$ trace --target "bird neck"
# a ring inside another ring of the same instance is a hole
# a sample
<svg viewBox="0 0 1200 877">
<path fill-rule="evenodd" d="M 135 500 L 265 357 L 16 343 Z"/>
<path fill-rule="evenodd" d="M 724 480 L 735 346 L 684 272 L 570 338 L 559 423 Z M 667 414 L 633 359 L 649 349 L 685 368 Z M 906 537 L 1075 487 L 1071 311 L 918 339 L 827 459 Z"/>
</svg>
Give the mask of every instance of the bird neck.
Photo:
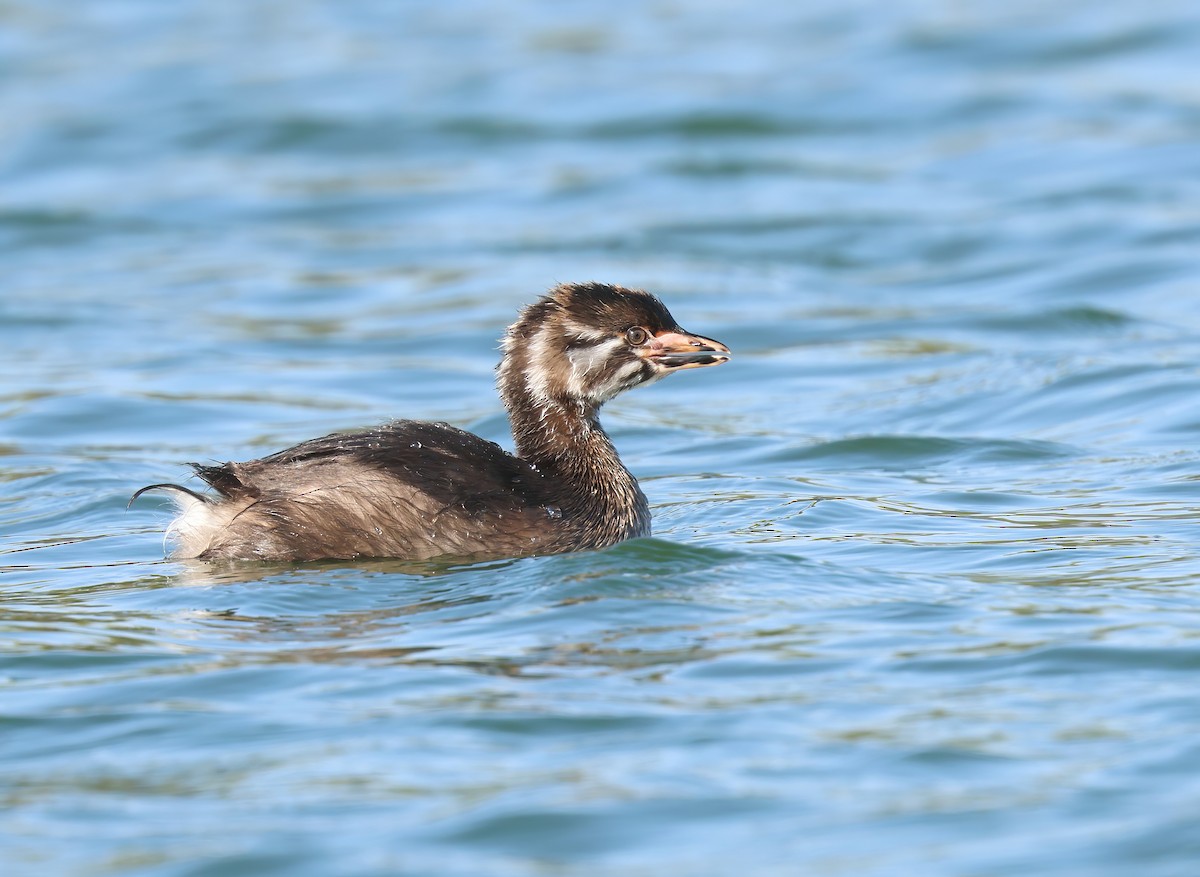
<svg viewBox="0 0 1200 877">
<path fill-rule="evenodd" d="M 525 386 L 502 388 L 518 456 L 536 467 L 554 487 L 564 511 L 570 511 L 596 529 L 599 537 L 610 531 L 620 538 L 648 534 L 650 517 L 647 502 L 634 477 L 622 463 L 612 442 L 598 421 L 598 406 L 539 398 Z"/>
</svg>

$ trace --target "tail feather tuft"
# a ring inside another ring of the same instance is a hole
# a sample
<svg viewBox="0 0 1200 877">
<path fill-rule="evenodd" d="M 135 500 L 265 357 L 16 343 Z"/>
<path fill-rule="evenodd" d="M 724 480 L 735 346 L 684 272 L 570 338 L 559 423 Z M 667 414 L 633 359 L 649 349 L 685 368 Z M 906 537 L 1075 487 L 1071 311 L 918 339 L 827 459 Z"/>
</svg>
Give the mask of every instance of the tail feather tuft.
<svg viewBox="0 0 1200 877">
<path fill-rule="evenodd" d="M 198 476 L 224 497 L 232 498 L 245 495 L 255 495 L 256 491 L 251 488 L 242 481 L 235 470 L 235 464 L 206 465 L 198 463 L 189 464 Z"/>
</svg>

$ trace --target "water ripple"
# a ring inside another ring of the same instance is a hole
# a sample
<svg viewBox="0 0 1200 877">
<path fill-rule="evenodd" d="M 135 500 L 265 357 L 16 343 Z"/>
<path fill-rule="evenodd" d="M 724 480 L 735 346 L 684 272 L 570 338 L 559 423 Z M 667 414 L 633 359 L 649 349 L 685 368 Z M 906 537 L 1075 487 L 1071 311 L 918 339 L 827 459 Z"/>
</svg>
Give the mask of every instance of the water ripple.
<svg viewBox="0 0 1200 877">
<path fill-rule="evenodd" d="M 1181 875 L 1196 867 L 1196 621 L 1200 304 L 1192 289 L 1198 229 L 1194 78 L 1200 22 L 1192 6 L 1003 5 L 651 4 L 634 12 L 593 4 L 300 4 L 49 4 L 17 0 L 0 8 L 4 52 L 0 328 L 0 790 L 6 875 L 651 874 Z M 596 278 L 656 290 L 685 326 L 726 340 L 737 354 L 725 369 L 681 375 L 608 405 L 603 421 L 653 505 L 655 535 L 598 552 L 464 566 L 396 562 L 213 566 L 162 559 L 163 508 L 124 506 L 137 485 L 187 478 L 186 459 L 244 459 L 313 435 L 404 417 L 443 419 L 510 442 L 493 386 L 498 334 L 517 308 L 554 281 Z"/>
</svg>

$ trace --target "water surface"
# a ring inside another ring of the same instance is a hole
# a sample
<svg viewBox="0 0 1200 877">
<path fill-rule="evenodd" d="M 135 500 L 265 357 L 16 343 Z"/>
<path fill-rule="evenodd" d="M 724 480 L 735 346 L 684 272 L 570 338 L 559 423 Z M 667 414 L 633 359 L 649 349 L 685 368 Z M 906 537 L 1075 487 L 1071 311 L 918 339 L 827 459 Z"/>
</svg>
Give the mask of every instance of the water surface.
<svg viewBox="0 0 1200 877">
<path fill-rule="evenodd" d="M 1200 499 L 1200 306 L 1195 267 L 1200 234 L 1200 105 L 1194 85 L 1200 18 L 1191 5 L 810 3 L 766 9 L 729 2 L 622 4 L 95 2 L 66 5 L 17 0 L 0 6 L 4 134 L 0 154 L 0 800 L 5 874 L 120 875 L 970 875 L 1192 875 L 1200 851 L 1200 624 L 1195 509 Z M 634 392 L 606 408 L 605 423 L 655 508 L 655 536 L 601 552 L 429 570 L 391 561 L 222 569 L 162 560 L 162 503 L 124 504 L 138 485 L 186 478 L 185 460 L 246 459 L 315 435 L 403 416 L 447 420 L 508 444 L 507 426 L 492 388 L 497 337 L 519 307 L 555 282 L 590 278 L 645 287 L 662 295 L 684 326 L 730 344 L 735 361 Z"/>
</svg>

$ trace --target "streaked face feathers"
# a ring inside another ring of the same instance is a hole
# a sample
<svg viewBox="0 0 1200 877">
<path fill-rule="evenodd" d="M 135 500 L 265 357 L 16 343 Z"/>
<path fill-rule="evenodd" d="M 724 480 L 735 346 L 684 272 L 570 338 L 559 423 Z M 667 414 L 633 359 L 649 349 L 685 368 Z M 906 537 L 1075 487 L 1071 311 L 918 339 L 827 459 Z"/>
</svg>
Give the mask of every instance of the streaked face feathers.
<svg viewBox="0 0 1200 877">
<path fill-rule="evenodd" d="M 661 379 L 677 369 L 726 362 L 729 350 L 717 342 L 684 333 L 662 302 L 646 291 L 596 283 L 559 285 L 538 301 L 526 307 L 508 330 L 503 341 L 505 356 L 500 365 L 500 387 L 507 404 L 521 389 L 540 405 L 552 404 L 593 410 L 625 390 Z"/>
</svg>

